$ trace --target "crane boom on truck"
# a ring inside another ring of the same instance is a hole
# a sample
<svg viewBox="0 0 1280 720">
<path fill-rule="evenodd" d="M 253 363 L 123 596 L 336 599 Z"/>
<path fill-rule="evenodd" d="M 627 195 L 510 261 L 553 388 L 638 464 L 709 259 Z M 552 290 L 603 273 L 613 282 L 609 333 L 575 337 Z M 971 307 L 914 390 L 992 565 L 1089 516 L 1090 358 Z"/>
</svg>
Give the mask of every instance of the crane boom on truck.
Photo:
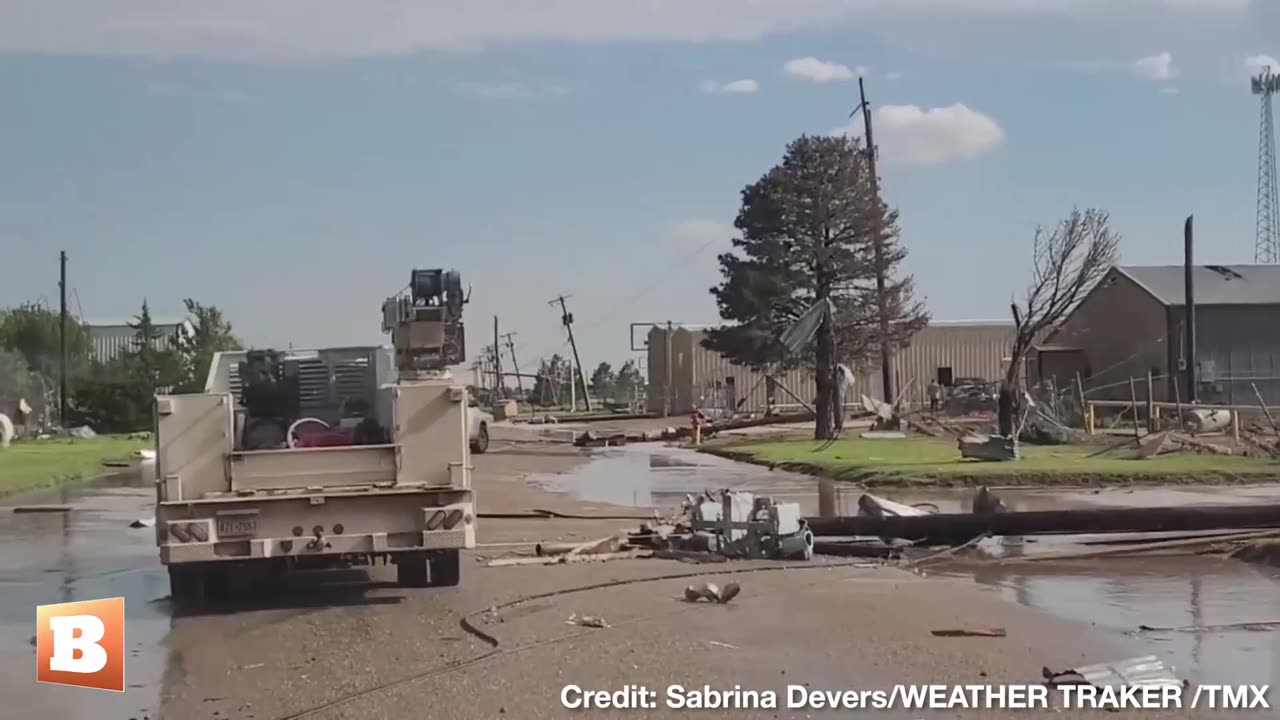
<svg viewBox="0 0 1280 720">
<path fill-rule="evenodd" d="M 264 350 L 215 354 L 203 393 L 156 396 L 156 539 L 161 560 L 168 568 L 173 601 L 189 607 L 226 596 L 227 589 L 260 574 L 278 574 L 289 570 L 359 565 L 393 564 L 400 584 L 411 586 L 454 585 L 460 581 L 460 550 L 474 547 L 476 526 L 470 473 L 475 431 L 469 428 L 467 389 L 448 370 L 466 357 L 462 308 L 466 301 L 458 272 L 414 269 L 408 289 L 383 303 L 383 330 L 391 335 L 391 348 L 352 347 L 305 351 Z"/>
</svg>

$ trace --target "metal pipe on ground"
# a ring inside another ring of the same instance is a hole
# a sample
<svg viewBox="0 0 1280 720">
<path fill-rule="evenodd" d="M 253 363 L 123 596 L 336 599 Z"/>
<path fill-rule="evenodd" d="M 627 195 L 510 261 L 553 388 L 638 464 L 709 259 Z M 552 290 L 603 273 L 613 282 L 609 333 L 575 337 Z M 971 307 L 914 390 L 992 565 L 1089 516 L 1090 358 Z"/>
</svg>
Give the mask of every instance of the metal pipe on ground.
<svg viewBox="0 0 1280 720">
<path fill-rule="evenodd" d="M 1242 530 L 1280 528 L 1280 504 L 1237 505 L 1182 507 L 1110 508 L 977 514 L 934 514 L 919 516 L 806 518 L 810 528 L 817 537 L 886 537 L 928 541 L 934 544 L 960 544 L 984 534 L 999 536 L 1025 536 L 1047 534 L 1093 534 L 1237 529 Z"/>
</svg>

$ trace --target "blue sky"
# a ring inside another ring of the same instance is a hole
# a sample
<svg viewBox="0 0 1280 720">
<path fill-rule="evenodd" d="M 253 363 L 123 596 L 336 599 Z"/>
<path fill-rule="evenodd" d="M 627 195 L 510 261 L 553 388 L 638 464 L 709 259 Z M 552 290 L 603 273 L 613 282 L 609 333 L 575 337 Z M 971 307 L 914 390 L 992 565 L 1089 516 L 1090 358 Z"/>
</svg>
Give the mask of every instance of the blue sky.
<svg viewBox="0 0 1280 720">
<path fill-rule="evenodd" d="M 740 189 L 778 161 L 787 141 L 802 133 L 830 133 L 845 123 L 863 73 L 875 108 L 885 195 L 899 210 L 910 271 L 936 319 L 1000 318 L 1025 283 L 1033 230 L 1080 205 L 1110 209 L 1129 264 L 1179 262 L 1182 219 L 1194 211 L 1204 262 L 1247 263 L 1253 258 L 1258 101 L 1247 93 L 1250 68 L 1280 54 L 1280 2 L 1265 0 L 625 0 L 355 2 L 287 0 L 201 2 L 0 1 L 0 247 L 4 252 L 0 306 L 41 298 L 57 304 L 57 251 L 69 252 L 73 308 L 89 320 L 130 316 L 146 296 L 157 316 L 179 315 L 185 295 L 222 307 L 243 337 L 257 346 L 379 343 L 380 302 L 406 283 L 410 267 L 456 267 L 473 287 L 468 339 L 473 354 L 490 341 L 496 313 L 525 365 L 565 344 L 551 298 L 568 293 L 585 364 L 627 359 L 629 322 L 715 322 L 716 253 L 726 249 Z"/>
</svg>

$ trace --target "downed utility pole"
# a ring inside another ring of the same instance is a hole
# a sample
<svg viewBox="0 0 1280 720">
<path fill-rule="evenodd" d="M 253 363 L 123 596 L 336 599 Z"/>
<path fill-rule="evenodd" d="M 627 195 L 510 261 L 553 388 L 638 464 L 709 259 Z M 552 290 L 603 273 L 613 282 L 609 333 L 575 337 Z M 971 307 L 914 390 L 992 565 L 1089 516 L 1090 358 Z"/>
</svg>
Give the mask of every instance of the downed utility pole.
<svg viewBox="0 0 1280 720">
<path fill-rule="evenodd" d="M 1236 505 L 1173 507 L 1113 508 L 968 514 L 964 513 L 936 514 L 911 517 L 877 517 L 845 516 L 833 518 L 806 518 L 807 523 L 816 537 L 886 537 L 929 541 L 936 544 L 962 543 L 984 534 L 996 536 L 1024 536 L 1046 534 L 1085 534 L 1280 528 L 1280 504 Z"/>
<path fill-rule="evenodd" d="M 516 332 L 508 332 L 503 336 L 506 340 L 509 353 L 511 357 L 514 374 L 516 378 L 519 395 L 523 397 L 524 393 L 522 385 L 522 375 L 519 369 L 518 362 L 516 358 L 514 344 L 512 339 Z"/>
<path fill-rule="evenodd" d="M 882 229 L 878 227 L 874 231 L 873 242 L 876 282 L 876 304 L 880 337 L 880 357 L 883 398 L 885 402 L 894 402 L 894 394 L 889 341 L 889 323 L 887 302 L 885 268 Z M 864 121 L 866 146 L 864 150 L 868 164 L 870 185 L 874 203 L 881 201 L 876 167 L 877 153 L 873 138 L 872 120 L 869 103 L 866 96 L 863 78 L 859 76 L 860 103 L 850 116 L 851 118 L 860 111 Z"/>
<path fill-rule="evenodd" d="M 499 327 L 499 318 L 496 314 L 494 317 L 494 335 L 493 354 L 495 378 L 497 393 L 497 399 L 505 399 L 507 394 L 501 366 L 501 349 Z"/>
<path fill-rule="evenodd" d="M 567 311 L 565 302 L 570 296 L 561 295 L 547 303 L 551 305 L 559 304 L 562 312 L 562 322 L 567 331 L 574 360 L 576 378 L 571 378 L 571 383 L 575 381 L 579 382 L 582 390 L 586 411 L 592 411 L 591 402 L 581 362 L 572 329 L 573 315 Z M 573 410 L 576 410 L 576 401 Z"/>
</svg>

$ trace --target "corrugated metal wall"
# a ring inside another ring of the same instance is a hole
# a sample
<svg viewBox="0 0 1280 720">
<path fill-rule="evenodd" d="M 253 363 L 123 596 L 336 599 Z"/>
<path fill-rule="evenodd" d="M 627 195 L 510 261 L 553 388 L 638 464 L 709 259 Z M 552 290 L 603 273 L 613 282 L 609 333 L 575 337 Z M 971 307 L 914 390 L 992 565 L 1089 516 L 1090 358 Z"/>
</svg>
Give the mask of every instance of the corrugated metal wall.
<svg viewBox="0 0 1280 720">
<path fill-rule="evenodd" d="M 119 326 L 90 325 L 89 330 L 94 358 L 101 362 L 111 361 L 122 353 L 133 349 L 136 330 L 127 325 Z M 177 340 L 177 334 L 182 325 L 178 324 L 156 324 L 155 328 L 159 334 L 152 343 L 157 350 L 172 348 Z"/>
<path fill-rule="evenodd" d="M 1005 371 L 1015 334 L 1012 322 L 940 322 L 929 325 L 914 337 L 909 346 L 901 350 L 893 357 L 896 388 L 907 388 L 904 401 L 915 404 L 926 402 L 926 390 L 931 381 L 938 379 L 939 369 L 950 368 L 953 379 L 977 378 L 990 382 L 1000 380 Z M 875 386 L 879 389 L 878 377 Z"/>
<path fill-rule="evenodd" d="M 917 379 L 905 396 L 907 401 L 923 400 L 923 392 L 940 367 L 950 367 L 954 378 L 973 377 L 995 380 L 1004 374 L 1004 362 L 1013 340 L 1012 323 L 937 323 L 926 328 L 894 357 L 896 387 L 901 388 L 913 378 Z M 740 406 L 745 411 L 759 411 L 767 406 L 768 385 L 764 374 L 732 363 L 727 359 L 702 347 L 703 331 L 678 328 L 672 333 L 670 346 L 672 391 L 670 405 L 672 415 L 688 413 L 695 402 L 711 410 L 732 408 L 738 400 L 746 399 Z M 661 414 L 666 402 L 667 329 L 654 326 L 648 334 L 648 388 L 647 411 Z M 805 368 L 774 375 L 780 386 L 775 391 L 775 406 L 799 408 L 799 403 L 788 391 L 811 405 L 815 390 L 813 373 Z M 881 397 L 878 367 L 858 373 L 848 401 L 857 405 L 861 394 Z"/>
<path fill-rule="evenodd" d="M 1252 387 L 1256 385 L 1267 405 L 1280 404 L 1280 306 L 1215 306 L 1197 309 L 1197 359 L 1200 363 L 1200 380 L 1199 401 L 1214 404 L 1257 405 L 1257 399 Z M 1180 337 L 1182 328 L 1179 322 L 1178 331 Z"/>
</svg>

